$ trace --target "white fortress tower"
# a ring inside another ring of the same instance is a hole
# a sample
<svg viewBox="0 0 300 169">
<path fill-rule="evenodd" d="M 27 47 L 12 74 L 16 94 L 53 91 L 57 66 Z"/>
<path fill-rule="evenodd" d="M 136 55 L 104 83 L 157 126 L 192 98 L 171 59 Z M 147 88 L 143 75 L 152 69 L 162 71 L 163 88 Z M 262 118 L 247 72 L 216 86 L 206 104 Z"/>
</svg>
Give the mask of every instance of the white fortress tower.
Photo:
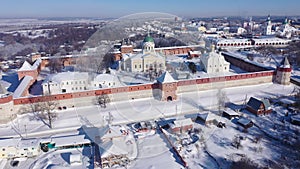
<svg viewBox="0 0 300 169">
<path fill-rule="evenodd" d="M 277 68 L 276 72 L 275 81 L 276 82 L 283 85 L 289 85 L 290 83 L 291 71 L 292 69 L 290 64 L 287 58 L 288 57 L 285 57 L 281 65 Z"/>
</svg>

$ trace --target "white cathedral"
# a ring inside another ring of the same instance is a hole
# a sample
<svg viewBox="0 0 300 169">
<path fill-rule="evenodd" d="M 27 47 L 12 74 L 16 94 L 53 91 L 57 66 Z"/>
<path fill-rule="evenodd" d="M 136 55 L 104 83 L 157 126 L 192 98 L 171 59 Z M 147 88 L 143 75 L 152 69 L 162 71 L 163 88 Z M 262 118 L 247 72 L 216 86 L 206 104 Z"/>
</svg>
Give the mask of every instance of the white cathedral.
<svg viewBox="0 0 300 169">
<path fill-rule="evenodd" d="M 164 71 L 166 68 L 165 61 L 165 57 L 158 53 L 156 53 L 154 48 L 155 46 L 154 39 L 148 34 L 145 38 L 143 42 L 142 48 L 143 48 L 141 52 L 137 54 L 123 54 L 122 58 L 123 57 L 121 65 L 123 70 L 131 72 L 147 72 L 150 70 Z"/>
</svg>

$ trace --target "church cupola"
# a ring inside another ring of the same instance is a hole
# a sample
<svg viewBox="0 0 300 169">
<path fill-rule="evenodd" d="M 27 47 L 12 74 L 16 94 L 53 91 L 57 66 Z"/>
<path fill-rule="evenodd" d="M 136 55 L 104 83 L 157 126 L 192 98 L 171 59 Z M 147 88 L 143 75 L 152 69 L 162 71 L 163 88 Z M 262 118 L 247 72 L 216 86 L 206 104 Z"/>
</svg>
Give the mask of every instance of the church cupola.
<svg viewBox="0 0 300 169">
<path fill-rule="evenodd" d="M 155 46 L 154 39 L 150 36 L 149 32 L 148 34 L 144 39 L 142 47 L 143 47 L 143 54 L 147 53 L 151 53 L 155 52 L 154 48 Z"/>
</svg>

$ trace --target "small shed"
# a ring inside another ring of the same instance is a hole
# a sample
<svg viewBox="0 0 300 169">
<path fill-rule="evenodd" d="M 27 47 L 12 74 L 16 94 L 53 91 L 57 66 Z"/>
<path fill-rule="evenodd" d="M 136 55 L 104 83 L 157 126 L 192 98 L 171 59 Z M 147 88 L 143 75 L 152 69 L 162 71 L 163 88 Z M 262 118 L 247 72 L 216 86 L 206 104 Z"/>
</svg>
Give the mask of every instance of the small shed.
<svg viewBox="0 0 300 169">
<path fill-rule="evenodd" d="M 246 109 L 252 113 L 257 115 L 268 114 L 272 112 L 271 105 L 268 99 L 262 99 L 260 100 L 256 98 L 252 97 L 251 97 L 246 106 Z"/>
<path fill-rule="evenodd" d="M 190 130 L 193 129 L 193 120 L 192 122 L 191 118 L 185 118 L 187 119 L 176 120 L 170 125 L 172 132 L 176 133 L 185 132 Z"/>
<path fill-rule="evenodd" d="M 218 119 L 220 119 L 220 117 L 208 111 L 207 112 L 203 112 L 198 114 L 196 120 L 200 120 L 204 122 L 206 125 L 211 124 L 216 124 L 218 123 Z"/>
<path fill-rule="evenodd" d="M 246 118 L 242 117 L 243 118 L 240 118 L 237 122 L 246 129 L 252 127 L 254 124 L 252 121 Z"/>
<path fill-rule="evenodd" d="M 82 157 L 81 159 L 81 154 L 70 154 L 70 165 L 81 165 L 82 163 L 82 159 L 81 161 Z"/>
<path fill-rule="evenodd" d="M 300 114 L 292 116 L 291 117 L 291 123 L 296 125 L 300 125 Z"/>
<path fill-rule="evenodd" d="M 240 117 L 240 113 L 237 112 L 229 108 L 227 108 L 223 110 L 222 116 L 227 118 L 231 120 L 232 119 L 238 117 Z"/>
</svg>

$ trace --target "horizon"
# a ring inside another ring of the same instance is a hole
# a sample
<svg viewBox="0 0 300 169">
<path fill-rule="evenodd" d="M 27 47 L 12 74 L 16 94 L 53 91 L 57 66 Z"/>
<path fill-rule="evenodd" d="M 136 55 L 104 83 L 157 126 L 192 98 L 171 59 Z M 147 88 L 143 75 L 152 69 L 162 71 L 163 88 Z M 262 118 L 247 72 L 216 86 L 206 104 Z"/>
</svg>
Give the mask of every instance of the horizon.
<svg viewBox="0 0 300 169">
<path fill-rule="evenodd" d="M 163 1 L 155 0 L 142 2 L 135 0 L 130 0 L 126 1 L 116 0 L 112 2 L 92 0 L 80 1 L 81 0 L 65 1 L 62 2 L 58 0 L 47 1 L 31 0 L 22 3 L 20 0 L 11 0 L 3 2 L 0 8 L 0 18 L 6 19 L 13 18 L 117 18 L 135 13 L 154 12 L 169 13 L 184 18 L 192 18 L 197 17 L 201 18 L 238 16 L 242 17 L 257 16 L 265 16 L 270 14 L 272 16 L 300 16 L 300 12 L 297 8 L 300 4 L 300 2 L 296 0 L 287 0 L 283 1 L 275 0 L 269 0 L 263 1 L 257 0 L 247 1 L 229 0 L 225 1 L 221 0 L 209 1 L 202 2 L 198 0 L 183 1 L 177 0 L 167 0 Z"/>
</svg>

